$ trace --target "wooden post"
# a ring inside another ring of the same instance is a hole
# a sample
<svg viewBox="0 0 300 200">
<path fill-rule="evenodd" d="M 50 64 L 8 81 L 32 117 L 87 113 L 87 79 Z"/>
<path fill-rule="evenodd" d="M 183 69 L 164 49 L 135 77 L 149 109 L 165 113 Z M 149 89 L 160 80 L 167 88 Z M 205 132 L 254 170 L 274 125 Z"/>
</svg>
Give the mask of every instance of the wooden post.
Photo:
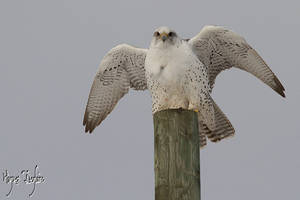
<svg viewBox="0 0 300 200">
<path fill-rule="evenodd" d="M 171 109 L 169 110 L 165 110 L 155 113 L 153 117 L 154 121 L 154 147 L 155 153 L 154 157 L 155 161 L 155 200 L 200 200 L 200 162 L 199 147 L 198 118 L 196 113 L 192 111 L 179 109 Z"/>
</svg>

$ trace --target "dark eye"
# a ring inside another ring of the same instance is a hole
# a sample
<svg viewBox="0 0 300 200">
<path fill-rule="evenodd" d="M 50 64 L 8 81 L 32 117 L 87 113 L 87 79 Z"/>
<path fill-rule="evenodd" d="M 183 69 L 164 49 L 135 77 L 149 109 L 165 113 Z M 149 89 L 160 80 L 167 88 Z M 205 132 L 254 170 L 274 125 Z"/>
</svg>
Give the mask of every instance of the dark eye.
<svg viewBox="0 0 300 200">
<path fill-rule="evenodd" d="M 172 37 L 176 35 L 174 32 L 169 32 L 168 36 L 169 34 L 169 37 Z"/>
<path fill-rule="evenodd" d="M 155 33 L 154 31 L 154 36 L 156 37 L 160 36 L 160 34 L 157 30 Z"/>
</svg>

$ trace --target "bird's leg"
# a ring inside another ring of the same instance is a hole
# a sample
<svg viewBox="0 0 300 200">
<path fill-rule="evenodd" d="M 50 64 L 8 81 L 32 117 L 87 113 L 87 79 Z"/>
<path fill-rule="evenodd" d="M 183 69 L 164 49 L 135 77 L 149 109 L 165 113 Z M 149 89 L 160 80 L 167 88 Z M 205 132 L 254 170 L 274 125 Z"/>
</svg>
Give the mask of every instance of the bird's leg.
<svg viewBox="0 0 300 200">
<path fill-rule="evenodd" d="M 194 103 L 189 103 L 189 105 L 188 110 L 192 110 L 197 113 L 200 111 L 199 105 L 193 104 Z"/>
<path fill-rule="evenodd" d="M 199 95 L 193 97 L 197 97 L 190 100 L 188 108 L 189 109 L 201 114 L 203 116 L 205 124 L 207 125 L 210 130 L 213 130 L 215 127 L 215 119 L 214 112 L 213 101 L 210 96 L 209 93 L 200 93 Z"/>
</svg>

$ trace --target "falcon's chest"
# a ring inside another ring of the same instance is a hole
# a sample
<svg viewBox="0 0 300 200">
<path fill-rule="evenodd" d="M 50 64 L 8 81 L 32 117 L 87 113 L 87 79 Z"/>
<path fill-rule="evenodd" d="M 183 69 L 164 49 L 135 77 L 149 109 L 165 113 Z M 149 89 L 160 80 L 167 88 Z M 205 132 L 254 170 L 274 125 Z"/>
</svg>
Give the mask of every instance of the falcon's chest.
<svg viewBox="0 0 300 200">
<path fill-rule="evenodd" d="M 153 79 L 163 85 L 171 85 L 180 83 L 186 72 L 189 66 L 190 60 L 190 53 L 188 49 L 184 45 L 176 46 L 175 45 L 167 48 L 150 48 L 147 54 L 145 62 L 146 75 L 148 79 Z"/>
</svg>

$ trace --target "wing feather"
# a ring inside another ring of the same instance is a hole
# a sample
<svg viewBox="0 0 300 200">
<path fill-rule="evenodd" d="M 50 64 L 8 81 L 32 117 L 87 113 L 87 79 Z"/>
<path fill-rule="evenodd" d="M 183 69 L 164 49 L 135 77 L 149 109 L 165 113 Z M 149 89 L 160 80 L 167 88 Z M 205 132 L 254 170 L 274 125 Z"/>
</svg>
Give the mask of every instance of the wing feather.
<svg viewBox="0 0 300 200">
<path fill-rule="evenodd" d="M 140 49 L 124 44 L 116 47 L 109 51 L 107 55 L 103 59 L 100 64 L 99 69 L 94 79 L 90 92 L 84 116 L 83 123 L 85 127 L 85 132 L 92 132 L 106 117 L 114 108 L 119 100 L 132 88 L 136 90 L 143 90 L 147 89 L 144 64 L 147 51 L 146 49 Z"/>
<path fill-rule="evenodd" d="M 197 55 L 200 60 L 208 67 L 209 77 L 211 88 L 213 88 L 214 83 L 217 76 L 222 70 L 228 69 L 232 67 L 236 67 L 246 71 L 252 74 L 269 86 L 279 94 L 285 98 L 284 90 L 285 90 L 279 80 L 265 62 L 259 55 L 246 41 L 246 40 L 234 32 L 219 26 L 205 26 L 198 35 L 188 41 Z"/>
</svg>

